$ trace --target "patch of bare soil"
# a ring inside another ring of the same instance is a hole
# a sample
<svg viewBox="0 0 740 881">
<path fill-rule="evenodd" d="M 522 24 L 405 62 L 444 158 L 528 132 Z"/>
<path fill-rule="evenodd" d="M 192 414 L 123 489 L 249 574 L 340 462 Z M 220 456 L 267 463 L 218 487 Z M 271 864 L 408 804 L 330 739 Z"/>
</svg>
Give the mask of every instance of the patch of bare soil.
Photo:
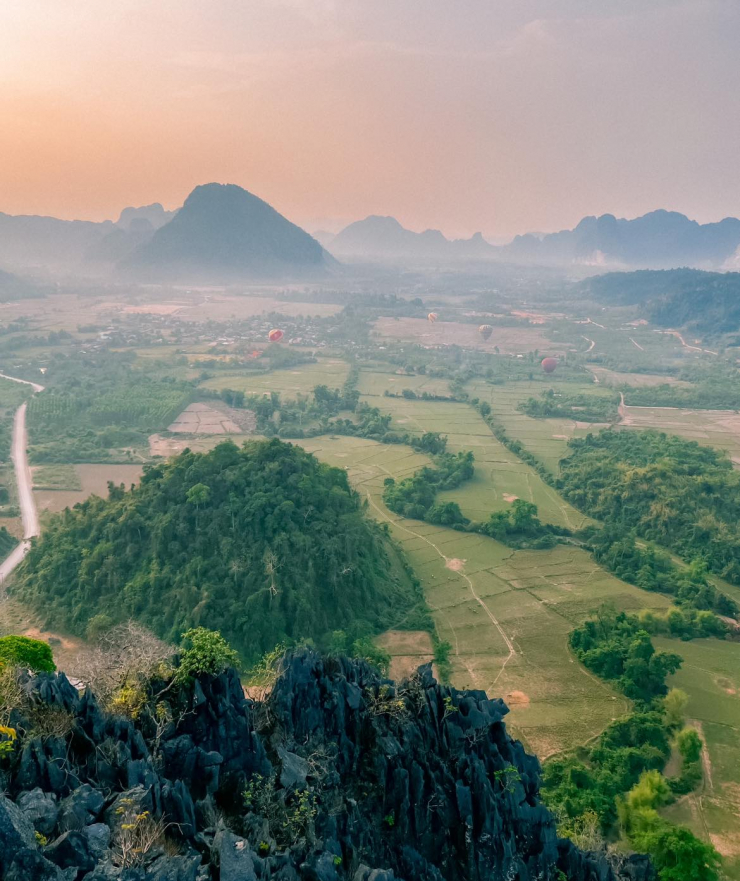
<svg viewBox="0 0 740 881">
<path fill-rule="evenodd" d="M 400 680 L 412 676 L 418 667 L 433 660 L 433 647 L 430 634 L 426 631 L 411 631 L 389 630 L 379 636 L 375 642 L 392 656 L 389 674 L 392 679 Z"/>
<path fill-rule="evenodd" d="M 508 493 L 504 493 L 503 492 L 502 497 L 506 502 L 512 502 L 518 499 L 519 497 L 515 495 Z"/>
<path fill-rule="evenodd" d="M 520 707 L 524 708 L 528 707 L 530 703 L 530 699 L 527 694 L 521 691 L 513 691 L 506 694 L 504 699 L 506 704 L 511 708 L 516 707 Z"/>
<path fill-rule="evenodd" d="M 235 434 L 242 433 L 246 430 L 236 422 L 237 412 L 228 407 L 222 408 L 203 403 L 191 403 L 167 429 L 171 432 L 176 433 L 199 434 Z M 256 426 L 256 420 L 252 411 L 243 411 L 252 415 L 251 421 L 245 416 L 243 422 L 249 421 L 253 431 Z"/>
<path fill-rule="evenodd" d="M 457 572 L 462 571 L 464 567 L 464 560 L 457 558 L 451 558 L 446 561 L 445 566 L 449 570 Z"/>
</svg>

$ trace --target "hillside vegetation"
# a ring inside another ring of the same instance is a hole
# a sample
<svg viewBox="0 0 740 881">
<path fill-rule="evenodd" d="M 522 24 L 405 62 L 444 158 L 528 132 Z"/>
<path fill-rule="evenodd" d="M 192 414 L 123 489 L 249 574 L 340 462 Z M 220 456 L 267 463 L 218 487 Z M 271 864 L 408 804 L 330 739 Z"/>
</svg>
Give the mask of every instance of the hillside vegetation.
<svg viewBox="0 0 740 881">
<path fill-rule="evenodd" d="M 670 549 L 688 561 L 701 558 L 711 571 L 735 583 L 740 583 L 740 491 L 740 476 L 725 453 L 679 437 L 653 431 L 634 432 L 603 430 L 598 434 L 570 440 L 570 456 L 562 461 L 558 487 L 569 501 L 584 512 L 619 529 L 635 530 L 639 536 Z"/>
<path fill-rule="evenodd" d="M 248 661 L 288 638 L 321 640 L 337 629 L 360 635 L 397 623 L 417 605 L 414 588 L 394 576 L 382 530 L 364 516 L 358 496 L 349 486 L 345 471 L 322 464 L 299 448 L 274 440 L 247 444 L 242 449 L 225 442 L 206 455 L 186 451 L 167 463 L 146 469 L 140 485 L 129 492 L 111 486 L 108 500 L 94 497 L 51 520 L 41 540 L 28 555 L 15 591 L 57 625 L 83 634 L 93 618 L 95 628 L 134 617 L 165 638 L 175 640 L 189 627 L 204 626 L 220 630 Z"/>
</svg>

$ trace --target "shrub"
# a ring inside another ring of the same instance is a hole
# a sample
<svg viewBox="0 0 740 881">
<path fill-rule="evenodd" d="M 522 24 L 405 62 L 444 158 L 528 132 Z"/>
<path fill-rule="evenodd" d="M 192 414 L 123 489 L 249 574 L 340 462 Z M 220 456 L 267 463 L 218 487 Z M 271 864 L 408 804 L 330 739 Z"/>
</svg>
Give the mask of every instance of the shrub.
<svg viewBox="0 0 740 881">
<path fill-rule="evenodd" d="M 218 675 L 229 667 L 238 665 L 239 659 L 237 652 L 232 649 L 218 631 L 214 631 L 201 627 L 189 630 L 183 634 L 183 641 L 189 643 L 190 647 L 183 651 L 176 675 L 177 680 L 181 682 L 200 675 Z"/>
<path fill-rule="evenodd" d="M 11 635 L 0 638 L 0 664 L 5 664 L 30 670 L 34 672 L 52 672 L 56 670 L 50 646 L 45 642 L 22 636 Z"/>
</svg>

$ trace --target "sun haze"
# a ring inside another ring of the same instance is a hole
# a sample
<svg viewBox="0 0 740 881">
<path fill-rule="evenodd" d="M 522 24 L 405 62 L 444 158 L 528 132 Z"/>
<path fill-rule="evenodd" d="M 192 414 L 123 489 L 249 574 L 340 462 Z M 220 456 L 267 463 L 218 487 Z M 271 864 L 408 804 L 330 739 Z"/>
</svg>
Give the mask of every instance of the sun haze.
<svg viewBox="0 0 740 881">
<path fill-rule="evenodd" d="M 209 0 L 73 0 L 5 0 L 0 38 L 0 211 L 92 219 L 115 218 L 123 206 L 158 201 L 177 208 L 194 185 L 212 180 L 239 183 L 303 225 L 338 227 L 371 213 L 393 215 L 411 229 L 440 228 L 454 235 L 506 236 L 529 230 L 552 230 L 574 225 L 583 215 L 607 212 L 630 217 L 659 207 L 674 208 L 704 222 L 738 212 L 740 181 L 736 173 L 740 131 L 737 48 L 740 43 L 740 5 L 734 0 L 486 0 Z"/>
</svg>

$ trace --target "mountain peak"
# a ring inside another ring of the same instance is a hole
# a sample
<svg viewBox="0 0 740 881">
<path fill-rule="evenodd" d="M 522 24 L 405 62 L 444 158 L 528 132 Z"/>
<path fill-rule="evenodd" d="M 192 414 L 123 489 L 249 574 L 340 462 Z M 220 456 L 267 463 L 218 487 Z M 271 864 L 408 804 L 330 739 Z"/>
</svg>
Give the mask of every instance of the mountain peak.
<svg viewBox="0 0 740 881">
<path fill-rule="evenodd" d="M 157 231 L 149 242 L 138 249 L 122 266 L 126 271 L 145 278 L 190 281 L 201 280 L 213 283 L 224 283 L 238 280 L 300 276 L 324 272 L 332 262 L 319 243 L 304 231 L 284 217 L 266 202 L 238 185 L 213 182 L 195 187 L 173 219 Z"/>
</svg>

